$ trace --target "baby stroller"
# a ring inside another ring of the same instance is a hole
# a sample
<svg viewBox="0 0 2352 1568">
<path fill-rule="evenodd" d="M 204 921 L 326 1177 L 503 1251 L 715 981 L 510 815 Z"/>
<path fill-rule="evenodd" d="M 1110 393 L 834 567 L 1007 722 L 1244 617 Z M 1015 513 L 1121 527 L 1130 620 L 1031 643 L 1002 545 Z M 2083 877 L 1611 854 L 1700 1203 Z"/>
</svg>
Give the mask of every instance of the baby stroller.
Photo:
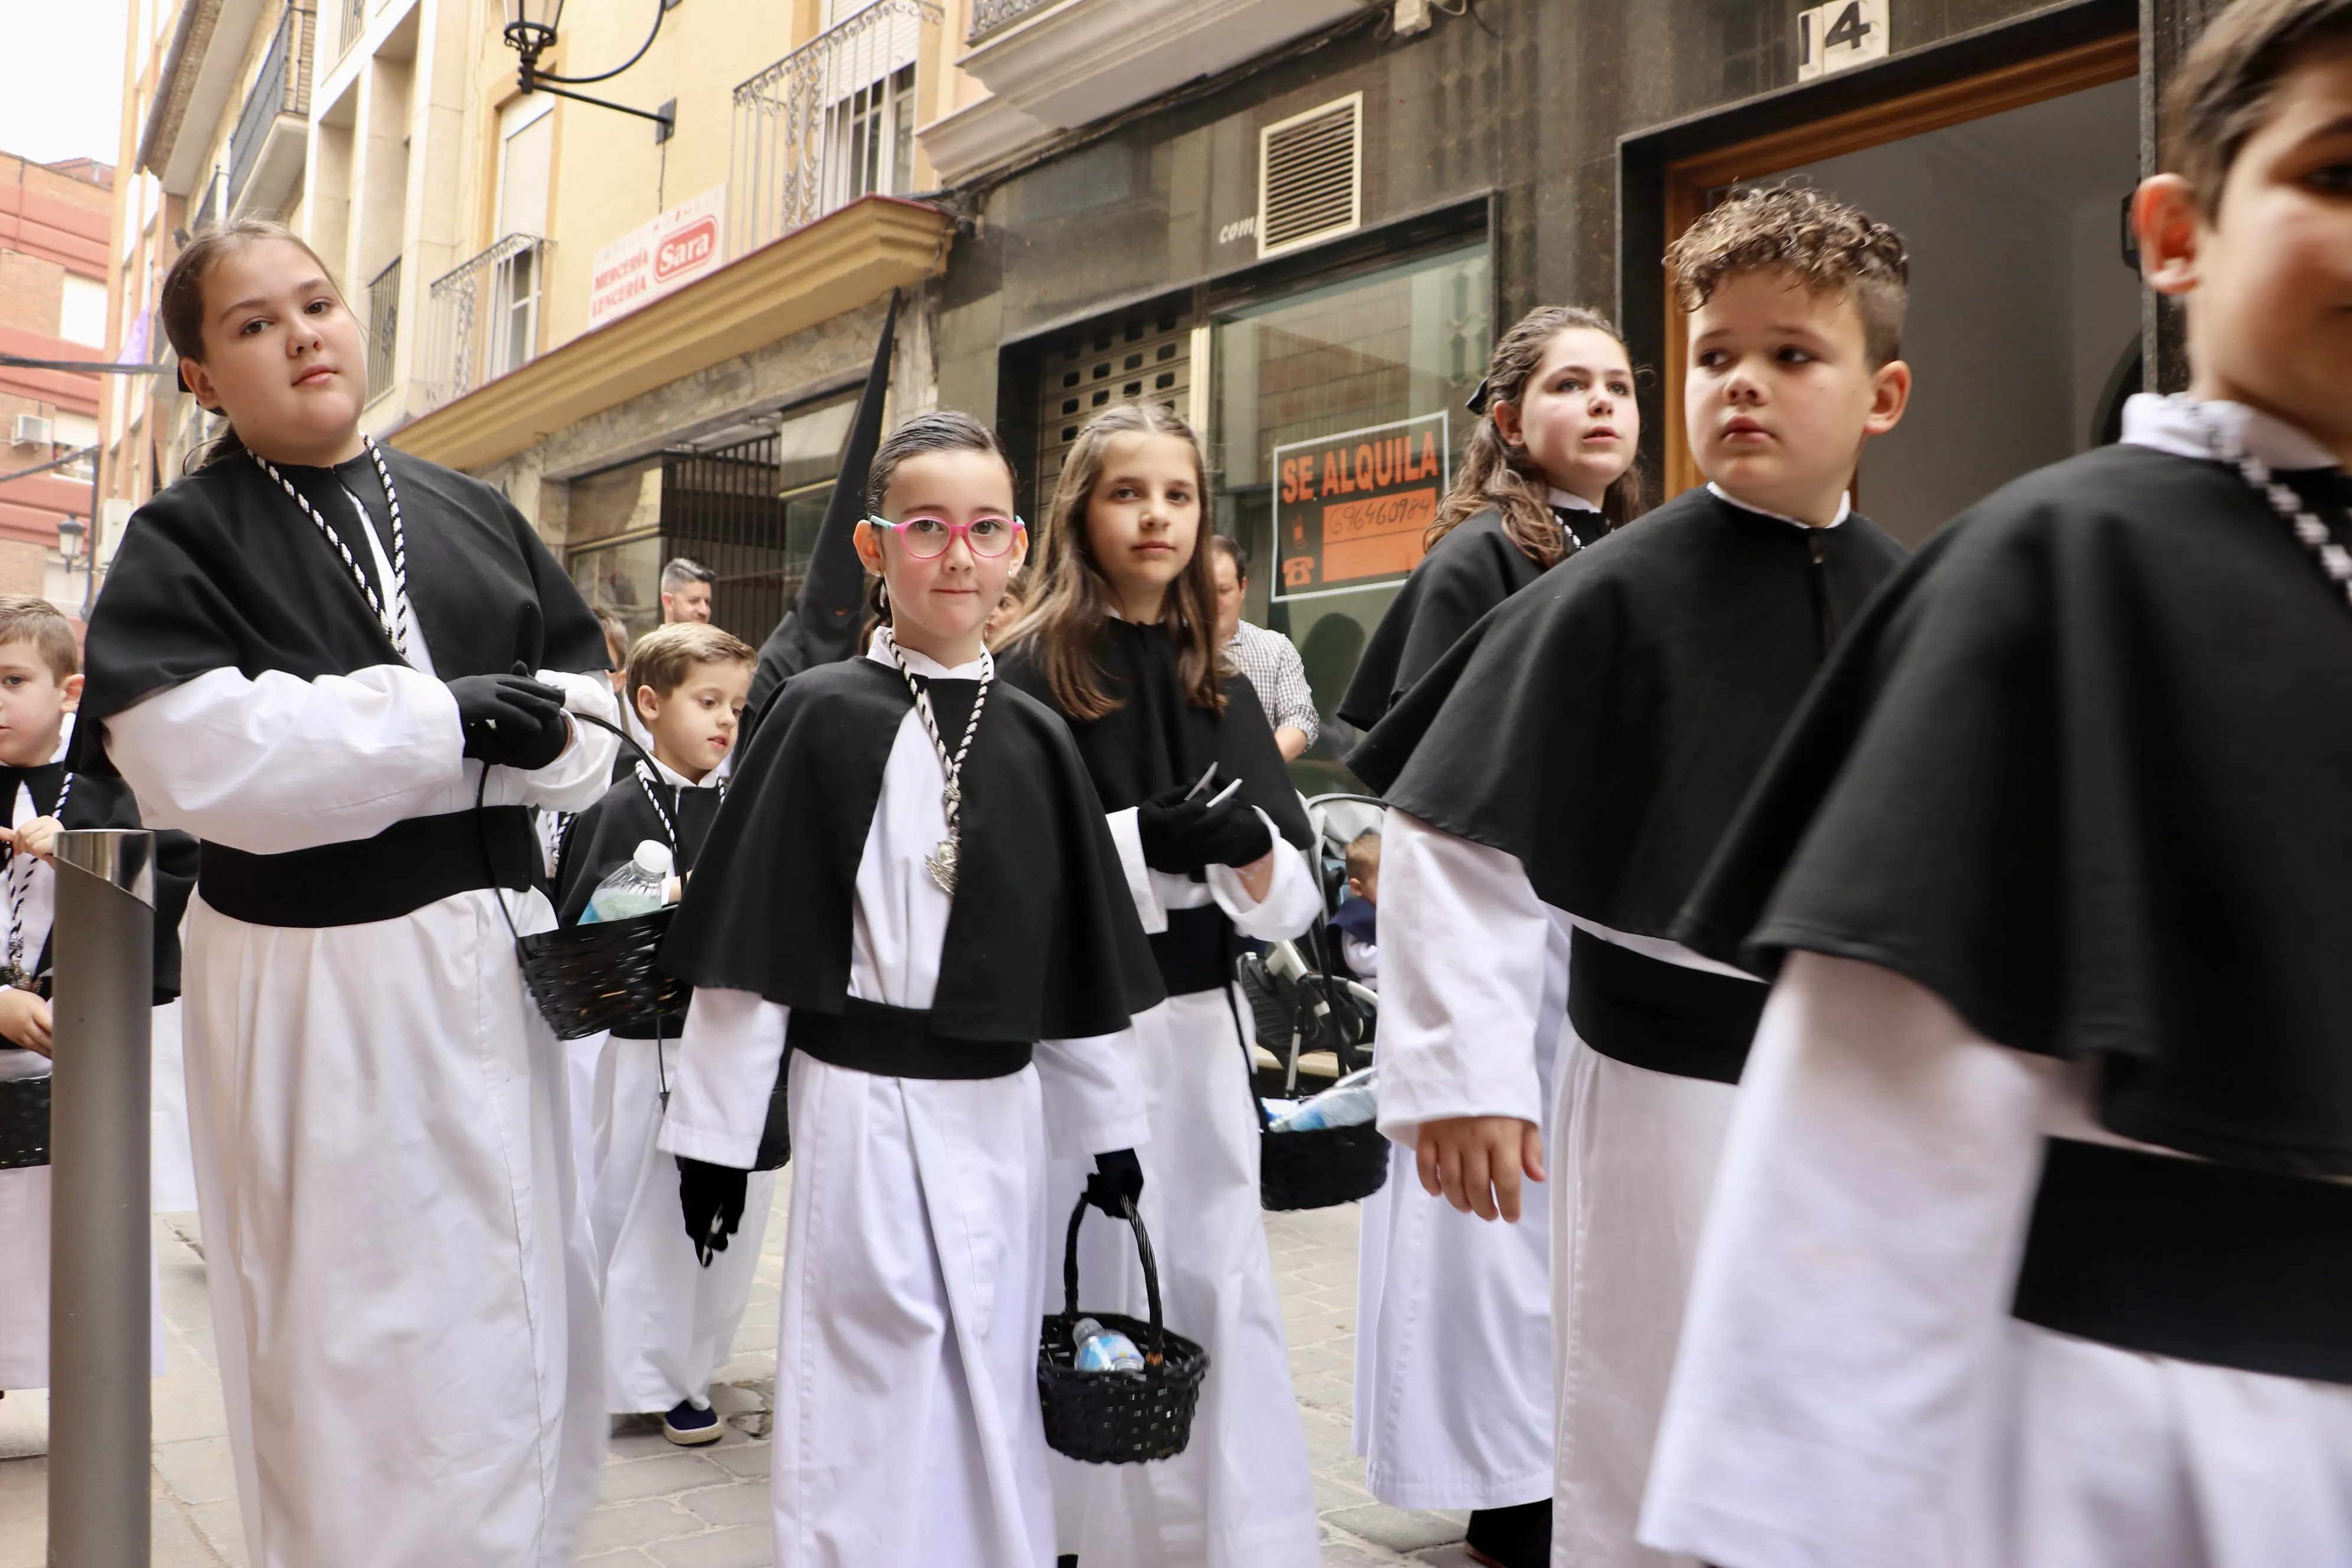
<svg viewBox="0 0 2352 1568">
<path fill-rule="evenodd" d="M 1346 887 L 1345 848 L 1357 835 L 1378 825 L 1384 807 L 1375 797 L 1335 793 L 1310 798 L 1304 803 L 1317 838 L 1312 861 L 1323 898 L 1325 917 L 1299 939 L 1272 942 L 1264 954 L 1246 953 L 1239 960 L 1238 975 L 1254 1014 L 1257 1044 L 1275 1058 L 1285 1098 L 1297 1096 L 1303 1058 L 1312 1058 L 1307 1070 L 1319 1077 L 1326 1070 L 1334 1080 L 1370 1063 L 1377 1020 L 1376 993 L 1340 973 L 1326 922 L 1337 910 Z"/>
</svg>

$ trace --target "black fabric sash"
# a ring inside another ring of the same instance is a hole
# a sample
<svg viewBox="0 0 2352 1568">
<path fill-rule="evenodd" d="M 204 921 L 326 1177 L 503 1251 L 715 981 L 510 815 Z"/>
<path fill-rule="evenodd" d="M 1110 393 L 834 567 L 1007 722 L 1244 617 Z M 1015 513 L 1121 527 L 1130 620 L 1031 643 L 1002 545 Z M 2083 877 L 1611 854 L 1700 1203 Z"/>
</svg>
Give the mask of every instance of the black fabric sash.
<svg viewBox="0 0 2352 1568">
<path fill-rule="evenodd" d="M 933 1034 L 931 1011 L 898 1007 L 846 996 L 840 1016 L 794 1008 L 789 1025 L 788 1046 L 830 1065 L 878 1076 L 938 1080 L 995 1079 L 1019 1072 L 1032 1061 L 1031 1042 L 993 1042 L 945 1038 Z"/>
<path fill-rule="evenodd" d="M 1233 981 L 1232 947 L 1228 941 L 1229 921 L 1221 909 L 1213 904 L 1167 910 L 1167 929 L 1148 938 L 1168 994 L 1173 996 L 1223 989 Z"/>
<path fill-rule="evenodd" d="M 2352 1186 L 2079 1141 L 2050 1139 L 2011 1310 L 2022 1321 L 2128 1351 L 2305 1380 L 2352 1384 Z"/>
<path fill-rule="evenodd" d="M 404 820 L 373 837 L 273 855 L 250 854 L 208 841 L 202 845 L 197 889 L 206 903 L 224 914 L 255 925 L 311 929 L 355 925 L 399 918 L 445 898 L 492 886 L 523 891 L 534 886 L 541 856 L 528 808 L 510 805 Z"/>
<path fill-rule="evenodd" d="M 1578 1036 L 1593 1049 L 1614 1059 L 1655 1072 L 1737 1085 L 1769 988 L 1757 982 L 1666 963 L 1596 937 L 1580 928 L 1572 932 L 1568 1013 Z"/>
</svg>

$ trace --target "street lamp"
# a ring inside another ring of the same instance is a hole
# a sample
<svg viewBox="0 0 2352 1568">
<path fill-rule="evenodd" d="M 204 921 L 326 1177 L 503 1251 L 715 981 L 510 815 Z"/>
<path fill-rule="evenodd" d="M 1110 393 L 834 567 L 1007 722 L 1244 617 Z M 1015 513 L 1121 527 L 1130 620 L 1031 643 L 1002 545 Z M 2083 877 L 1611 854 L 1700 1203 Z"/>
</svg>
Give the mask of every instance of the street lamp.
<svg viewBox="0 0 2352 1568">
<path fill-rule="evenodd" d="M 657 37 L 664 18 L 682 0 L 656 0 L 656 13 L 646 41 L 630 58 L 613 69 L 585 77 L 569 77 L 541 71 L 538 59 L 556 46 L 564 0 L 504 0 L 507 19 L 502 29 L 503 40 L 520 55 L 519 83 L 522 93 L 545 92 L 656 121 L 656 142 L 666 142 L 675 132 L 676 100 L 667 100 L 658 110 L 649 111 L 585 95 L 550 84 L 585 85 L 610 79 L 626 71 L 646 55 Z"/>
<path fill-rule="evenodd" d="M 80 556 L 89 528 L 80 519 L 68 515 L 59 520 L 57 525 L 59 552 L 65 567 L 66 581 L 68 591 L 74 564 Z M 91 602 L 94 597 L 94 574 L 84 599 L 83 618 L 87 620 Z"/>
</svg>

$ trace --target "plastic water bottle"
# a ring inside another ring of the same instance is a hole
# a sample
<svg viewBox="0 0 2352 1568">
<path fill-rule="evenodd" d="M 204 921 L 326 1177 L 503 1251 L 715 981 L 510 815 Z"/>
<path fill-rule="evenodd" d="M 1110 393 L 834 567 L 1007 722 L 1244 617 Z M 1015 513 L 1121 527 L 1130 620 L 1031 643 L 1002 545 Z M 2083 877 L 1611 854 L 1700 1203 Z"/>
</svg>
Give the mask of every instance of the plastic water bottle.
<svg viewBox="0 0 2352 1568">
<path fill-rule="evenodd" d="M 1303 1131 L 1368 1124 L 1377 1116 L 1377 1068 L 1366 1068 L 1338 1081 L 1332 1088 L 1316 1095 L 1274 1121 L 1271 1130 L 1276 1132 Z"/>
<path fill-rule="evenodd" d="M 582 924 L 628 919 L 658 910 L 665 903 L 665 889 L 673 871 L 674 858 L 668 846 L 654 840 L 644 840 L 636 847 L 632 858 L 604 879 L 593 893 L 582 919 Z"/>
<path fill-rule="evenodd" d="M 1129 1337 L 1118 1331 L 1106 1329 L 1099 1321 L 1089 1317 L 1078 1319 L 1071 1330 L 1075 1349 L 1074 1366 L 1083 1372 L 1139 1371 L 1146 1367 L 1145 1360 Z"/>
</svg>

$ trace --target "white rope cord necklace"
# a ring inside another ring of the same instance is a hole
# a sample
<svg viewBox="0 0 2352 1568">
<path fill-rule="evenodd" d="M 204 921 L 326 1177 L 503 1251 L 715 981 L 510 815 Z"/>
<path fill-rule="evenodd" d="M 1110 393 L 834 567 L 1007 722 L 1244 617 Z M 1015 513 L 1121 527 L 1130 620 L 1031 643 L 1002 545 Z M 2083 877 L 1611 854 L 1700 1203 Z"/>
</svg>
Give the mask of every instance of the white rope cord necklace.
<svg viewBox="0 0 2352 1568">
<path fill-rule="evenodd" d="M 22 910 L 38 862 L 30 853 L 11 848 L 7 874 L 10 916 L 5 972 L 0 972 L 0 984 L 25 989 L 32 988 L 35 978 L 24 967 L 25 937 Z M 60 816 L 72 792 L 76 775 L 67 773 L 56 805 L 47 813 L 39 813 L 37 799 L 34 803 L 37 816 Z M 18 861 L 23 861 L 21 879 Z"/>
<path fill-rule="evenodd" d="M 389 600 L 381 595 L 340 533 L 274 465 L 257 453 L 248 451 L 261 469 L 282 489 L 318 529 L 341 559 L 387 637 L 404 661 L 408 658 L 406 626 L 411 617 L 406 589 L 404 530 L 398 498 L 383 454 L 372 437 L 362 436 L 365 449 L 373 460 L 387 499 L 392 530 L 391 566 L 392 581 Z"/>
<path fill-rule="evenodd" d="M 2247 451 L 2242 439 L 2229 433 L 2201 405 L 2191 405 L 2191 412 L 2216 458 L 2234 467 L 2244 482 L 2264 499 L 2315 558 L 2324 574 L 2346 595 L 2347 605 L 2352 605 L 2352 552 L 2335 541 L 2333 533 L 2292 488 L 2277 480 L 2270 465 Z"/>
<path fill-rule="evenodd" d="M 983 666 L 973 706 L 958 747 L 951 757 L 940 731 L 928 694 L 910 671 L 894 637 L 890 645 L 893 660 L 910 691 L 916 708 L 945 774 L 946 783 L 940 798 L 948 835 L 924 861 L 936 885 L 952 900 L 956 889 L 960 854 L 961 767 L 972 743 L 993 676 L 993 660 L 983 651 Z"/>
</svg>

